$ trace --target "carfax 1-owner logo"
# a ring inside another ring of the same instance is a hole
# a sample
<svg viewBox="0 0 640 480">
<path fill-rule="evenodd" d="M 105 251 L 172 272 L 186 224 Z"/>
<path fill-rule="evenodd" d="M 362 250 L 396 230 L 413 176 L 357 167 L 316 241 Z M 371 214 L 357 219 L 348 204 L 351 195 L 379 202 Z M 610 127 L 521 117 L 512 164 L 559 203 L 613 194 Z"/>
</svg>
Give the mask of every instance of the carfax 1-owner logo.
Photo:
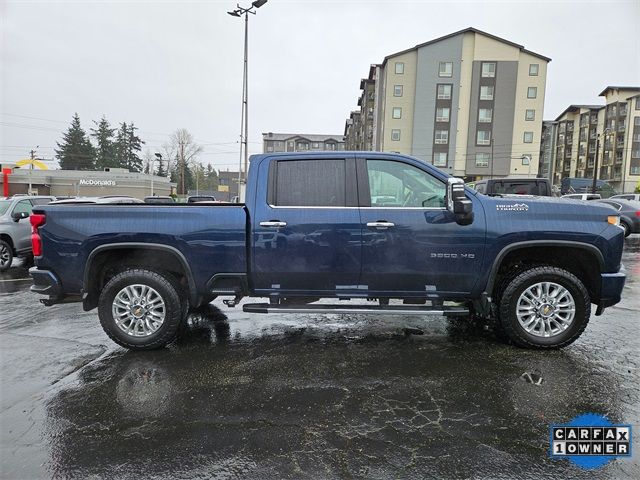
<svg viewBox="0 0 640 480">
<path fill-rule="evenodd" d="M 587 469 L 595 469 L 603 466 L 613 459 L 621 457 L 631 457 L 632 441 L 632 429 L 630 425 L 615 425 L 602 415 L 591 413 L 587 413 L 576 417 L 566 424 L 550 426 L 550 454 L 552 458 L 561 458 L 568 459 L 578 466 Z"/>
</svg>

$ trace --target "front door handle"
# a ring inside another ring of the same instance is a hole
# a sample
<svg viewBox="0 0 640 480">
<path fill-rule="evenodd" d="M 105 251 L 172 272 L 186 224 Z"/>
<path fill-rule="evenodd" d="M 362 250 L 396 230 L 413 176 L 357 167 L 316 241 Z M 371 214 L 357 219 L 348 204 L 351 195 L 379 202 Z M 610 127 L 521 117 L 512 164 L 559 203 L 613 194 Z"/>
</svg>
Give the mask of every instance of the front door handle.
<svg viewBox="0 0 640 480">
<path fill-rule="evenodd" d="M 282 221 L 273 220 L 271 221 L 266 221 L 260 222 L 260 226 L 264 227 L 277 228 L 284 227 L 288 224 L 287 223 Z"/>
<path fill-rule="evenodd" d="M 391 222 L 385 221 L 378 221 L 374 222 L 368 222 L 366 225 L 371 228 L 382 229 L 387 229 L 395 226 L 395 224 Z"/>
</svg>

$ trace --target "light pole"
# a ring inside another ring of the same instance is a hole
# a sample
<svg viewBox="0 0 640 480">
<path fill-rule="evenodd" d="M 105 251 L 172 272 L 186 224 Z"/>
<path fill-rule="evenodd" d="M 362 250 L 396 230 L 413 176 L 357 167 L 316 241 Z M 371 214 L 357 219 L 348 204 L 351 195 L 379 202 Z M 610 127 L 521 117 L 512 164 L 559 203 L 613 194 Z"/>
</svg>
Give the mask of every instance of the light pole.
<svg viewBox="0 0 640 480">
<path fill-rule="evenodd" d="M 151 163 L 151 167 L 150 171 L 151 175 L 151 196 L 154 196 L 154 185 L 155 165 L 155 160 L 152 159 Z M 155 155 L 156 159 L 160 162 L 162 161 L 162 157 L 161 153 L 155 153 Z"/>
<path fill-rule="evenodd" d="M 248 169 L 248 13 L 257 14 L 254 10 L 259 8 L 266 4 L 268 0 L 254 0 L 249 8 L 242 7 L 238 4 L 235 10 L 227 12 L 230 16 L 241 17 L 244 15 L 244 46 L 243 79 L 242 108 L 240 134 L 240 154 L 238 180 L 238 195 L 241 196 L 242 168 L 243 158 L 244 160 L 244 168 L 245 176 Z"/>
<path fill-rule="evenodd" d="M 595 158 L 594 171 L 592 185 L 592 193 L 596 193 L 597 186 L 598 170 L 599 164 L 598 160 L 600 147 L 600 134 L 598 134 L 596 144 L 596 154 Z M 603 151 L 606 144 L 606 137 L 611 133 L 611 129 L 607 127 L 604 130 L 602 135 L 605 137 L 605 142 L 603 145 Z"/>
</svg>

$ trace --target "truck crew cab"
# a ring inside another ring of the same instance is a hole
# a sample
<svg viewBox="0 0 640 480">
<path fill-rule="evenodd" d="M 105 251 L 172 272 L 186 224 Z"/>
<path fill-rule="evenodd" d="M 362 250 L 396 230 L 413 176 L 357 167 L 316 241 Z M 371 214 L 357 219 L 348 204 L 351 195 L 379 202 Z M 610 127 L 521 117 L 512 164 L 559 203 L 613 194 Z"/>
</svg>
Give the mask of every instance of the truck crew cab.
<svg viewBox="0 0 640 480">
<path fill-rule="evenodd" d="M 404 315 L 472 315 L 493 319 L 516 345 L 535 348 L 563 347 L 576 340 L 588 324 L 592 302 L 597 308 L 596 316 L 619 301 L 626 275 L 621 264 L 623 233 L 615 212 L 607 207 L 545 197 L 485 196 L 419 159 L 397 154 L 366 152 L 326 152 L 320 153 L 255 155 L 251 159 L 245 204 L 105 205 L 68 205 L 37 207 L 32 217 L 35 266 L 31 271 L 34 292 L 46 295 L 45 305 L 80 300 L 87 311 L 96 308 L 104 331 L 117 343 L 131 349 L 160 348 L 174 339 L 189 310 L 221 296 L 230 307 L 246 296 L 269 298 L 267 303 L 243 303 L 243 310 L 256 313 L 287 312 L 372 313 Z M 325 298 L 370 300 L 363 305 L 336 301 L 334 305 L 314 302 Z"/>
</svg>

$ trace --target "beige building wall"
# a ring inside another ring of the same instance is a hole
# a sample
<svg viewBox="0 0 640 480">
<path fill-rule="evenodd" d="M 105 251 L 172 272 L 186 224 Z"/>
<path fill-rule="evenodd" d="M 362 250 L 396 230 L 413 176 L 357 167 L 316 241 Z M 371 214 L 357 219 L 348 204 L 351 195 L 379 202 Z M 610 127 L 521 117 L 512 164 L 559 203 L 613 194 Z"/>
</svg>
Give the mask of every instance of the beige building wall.
<svg viewBox="0 0 640 480">
<path fill-rule="evenodd" d="M 518 52 L 518 68 L 515 103 L 511 158 L 510 175 L 525 175 L 536 176 L 540 163 L 539 157 L 542 131 L 542 125 L 546 84 L 546 78 L 548 62 L 526 52 L 522 52 L 514 47 L 510 48 Z M 528 87 L 537 87 L 537 96 L 534 100 L 527 98 Z M 524 143 L 524 132 L 533 132 L 533 143 Z M 528 75 L 531 64 L 538 64 L 538 76 Z M 526 120 L 526 112 L 529 108 L 535 111 L 535 118 L 531 121 Z M 522 155 L 529 155 L 531 159 L 530 166 L 522 166 Z"/>
<path fill-rule="evenodd" d="M 381 150 L 397 152 L 408 154 L 412 154 L 412 138 L 416 79 L 417 51 L 412 51 L 389 58 L 385 66 L 384 73 L 385 80 L 383 87 L 384 110 L 382 114 L 383 123 L 381 127 L 382 137 Z M 400 98 L 394 96 L 394 85 L 403 85 L 403 94 Z M 399 141 L 392 141 L 392 133 L 393 129 L 400 129 L 402 133 Z M 395 74 L 395 63 L 404 63 L 404 74 Z M 393 119 L 393 108 L 402 108 L 402 114 L 400 119 Z"/>
</svg>

